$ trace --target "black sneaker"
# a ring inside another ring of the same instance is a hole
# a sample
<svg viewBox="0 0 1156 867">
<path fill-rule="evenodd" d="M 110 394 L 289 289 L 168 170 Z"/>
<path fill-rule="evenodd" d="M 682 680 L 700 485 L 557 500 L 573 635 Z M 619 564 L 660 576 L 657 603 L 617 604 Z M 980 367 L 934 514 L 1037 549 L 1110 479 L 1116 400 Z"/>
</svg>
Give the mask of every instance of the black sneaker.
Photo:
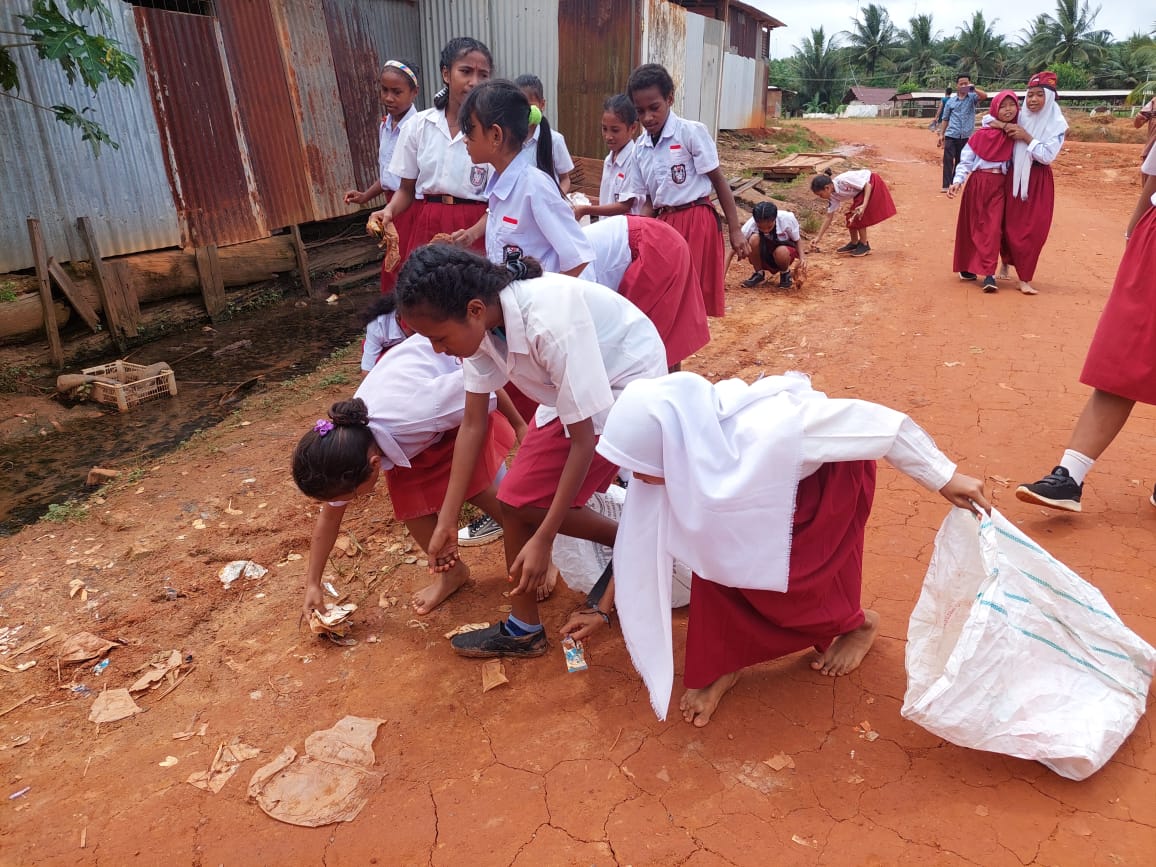
<svg viewBox="0 0 1156 867">
<path fill-rule="evenodd" d="M 961 271 L 957 273 L 961 281 L 974 281 L 977 279 L 977 275 L 974 273 L 965 271 Z"/>
<path fill-rule="evenodd" d="M 851 252 L 851 256 L 856 257 L 861 257 L 869 254 L 871 251 L 869 244 L 863 243 L 859 243 Z"/>
<path fill-rule="evenodd" d="M 1017 499 L 1026 502 L 1072 512 L 1082 512 L 1081 504 L 1082 484 L 1077 484 L 1070 476 L 1068 470 L 1061 466 L 1057 466 L 1045 477 L 1035 483 L 1018 486 L 1015 493 Z"/>
<path fill-rule="evenodd" d="M 502 538 L 503 534 L 502 528 L 494 519 L 487 515 L 483 515 L 459 530 L 458 535 L 458 546 L 463 547 L 470 547 L 484 545 Z"/>
<path fill-rule="evenodd" d="M 500 622 L 490 627 L 457 635 L 451 639 L 451 645 L 458 655 L 470 658 L 489 658 L 505 656 L 512 656 L 529 658 L 544 655 L 549 647 L 544 627 L 527 636 L 515 636 L 509 632 L 504 621 Z"/>
<path fill-rule="evenodd" d="M 993 293 L 997 292 L 997 285 L 994 276 L 989 275 L 985 277 L 982 283 L 982 291 L 985 293 Z"/>
<path fill-rule="evenodd" d="M 741 285 L 745 288 L 753 288 L 758 286 L 765 282 L 765 273 L 762 271 L 756 271 L 746 280 L 742 281 Z"/>
<path fill-rule="evenodd" d="M 849 253 L 855 250 L 859 245 L 858 243 L 854 242 L 850 242 L 834 250 L 837 253 Z"/>
<path fill-rule="evenodd" d="M 780 272 L 779 279 L 779 288 L 784 290 L 793 288 L 793 281 L 789 271 Z"/>
</svg>

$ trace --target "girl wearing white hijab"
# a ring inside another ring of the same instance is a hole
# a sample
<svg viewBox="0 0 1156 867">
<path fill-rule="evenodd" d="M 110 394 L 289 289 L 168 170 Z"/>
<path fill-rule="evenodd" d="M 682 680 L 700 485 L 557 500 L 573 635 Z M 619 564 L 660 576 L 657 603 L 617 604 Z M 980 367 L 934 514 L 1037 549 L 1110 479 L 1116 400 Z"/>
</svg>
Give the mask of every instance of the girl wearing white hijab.
<svg viewBox="0 0 1156 867">
<path fill-rule="evenodd" d="M 1003 129 L 1014 142 L 1011 172 L 1007 175 L 1004 217 L 1004 232 L 1001 252 L 1004 264 L 1000 276 L 1007 278 L 1009 265 L 1014 264 L 1023 294 L 1039 294 L 1031 284 L 1040 254 L 1049 234 L 1054 207 L 1054 182 L 1051 165 L 1060 152 L 1069 126 L 1056 100 L 1057 76 L 1052 72 L 1044 70 L 1029 80 L 1024 107 L 1015 123 L 1006 124 L 985 118 L 985 124 Z"/>
<path fill-rule="evenodd" d="M 693 570 L 684 680 L 688 688 L 679 705 L 686 721 L 704 727 L 742 668 L 814 646 L 820 654 L 811 667 L 831 676 L 852 672 L 868 651 L 878 630 L 878 616 L 860 606 L 864 530 L 874 493 L 875 460 L 881 458 L 962 508 L 991 510 L 979 480 L 959 474 L 926 433 L 902 413 L 864 401 L 826 398 L 801 373 L 765 378 L 750 386 L 737 379 L 714 384 L 692 373 L 677 373 L 628 385 L 610 413 L 597 449 L 605 458 L 633 472 L 614 548 L 617 608 L 629 652 L 648 689 L 655 713 L 664 720 L 674 684 L 670 606 L 672 559 L 685 563 Z"/>
</svg>

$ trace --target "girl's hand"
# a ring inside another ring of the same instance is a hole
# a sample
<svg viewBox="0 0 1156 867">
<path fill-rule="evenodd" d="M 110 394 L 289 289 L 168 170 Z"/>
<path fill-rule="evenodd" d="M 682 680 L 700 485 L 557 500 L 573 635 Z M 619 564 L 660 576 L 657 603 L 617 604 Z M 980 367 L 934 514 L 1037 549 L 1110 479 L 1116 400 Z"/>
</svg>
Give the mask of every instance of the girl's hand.
<svg viewBox="0 0 1156 867">
<path fill-rule="evenodd" d="M 854 208 L 850 210 L 851 217 L 856 220 L 860 219 L 865 211 L 865 205 L 861 205 Z"/>
<path fill-rule="evenodd" d="M 510 591 L 511 595 L 522 594 L 535 594 L 540 586 L 544 583 L 551 564 L 551 544 L 545 542 L 536 535 L 527 541 L 511 566 L 509 576 L 510 582 L 516 582 L 514 589 Z"/>
<path fill-rule="evenodd" d="M 528 425 L 524 422 L 514 427 L 515 437 L 515 447 L 520 447 L 528 431 Z"/>
<path fill-rule="evenodd" d="M 819 242 L 819 239 L 814 239 L 816 240 L 811 241 L 808 247 L 808 252 L 817 253 L 822 252 Z"/>
<path fill-rule="evenodd" d="M 351 203 L 358 204 L 364 204 L 367 200 L 367 199 L 362 192 L 355 190 L 349 190 L 344 195 L 344 201 L 347 205 Z"/>
<path fill-rule="evenodd" d="M 562 628 L 560 634 L 564 637 L 568 635 L 578 641 L 583 640 L 608 625 L 602 615 L 596 611 L 588 608 L 580 608 L 572 613 L 566 623 Z"/>
<path fill-rule="evenodd" d="M 748 254 L 747 241 L 741 230 L 741 227 L 732 227 L 730 230 L 730 242 L 732 251 L 740 260 L 744 260 L 748 258 Z"/>
<path fill-rule="evenodd" d="M 444 527 L 440 521 L 431 536 L 428 552 L 429 560 L 429 569 L 432 574 L 447 572 L 458 562 L 457 526 Z"/>
<path fill-rule="evenodd" d="M 367 222 L 367 234 L 380 238 L 384 233 L 385 229 L 392 221 L 392 219 L 385 208 L 372 212 Z"/>
<path fill-rule="evenodd" d="M 584 217 L 588 216 L 588 206 L 574 206 L 573 210 L 576 221 L 581 221 Z"/>
<path fill-rule="evenodd" d="M 953 505 L 975 512 L 979 508 L 985 513 L 990 514 L 992 507 L 985 495 L 982 481 L 957 472 L 938 492 Z"/>
<path fill-rule="evenodd" d="M 456 245 L 463 247 L 470 247 L 475 243 L 476 239 L 471 229 L 459 229 L 451 234 L 451 242 Z"/>
<path fill-rule="evenodd" d="M 958 183 L 954 183 L 949 186 L 946 194 L 948 198 L 954 198 L 963 185 Z"/>
<path fill-rule="evenodd" d="M 324 611 L 325 604 L 323 591 L 319 583 L 313 584 L 307 581 L 302 604 L 302 615 L 307 621 L 314 609 Z"/>
</svg>

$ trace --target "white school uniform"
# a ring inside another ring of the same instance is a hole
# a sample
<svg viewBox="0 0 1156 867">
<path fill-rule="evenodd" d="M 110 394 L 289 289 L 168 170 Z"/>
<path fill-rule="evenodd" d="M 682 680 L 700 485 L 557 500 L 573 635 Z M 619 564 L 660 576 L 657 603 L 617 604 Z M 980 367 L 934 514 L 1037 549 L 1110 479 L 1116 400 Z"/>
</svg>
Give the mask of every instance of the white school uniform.
<svg viewBox="0 0 1156 867">
<path fill-rule="evenodd" d="M 599 434 L 617 395 L 631 380 L 663 376 L 667 369 L 665 348 L 653 324 L 636 306 L 604 286 L 558 274 L 546 274 L 539 278 L 513 282 L 500 293 L 505 333 L 487 332 L 476 354 L 464 361 L 465 391 L 485 394 L 511 382 L 540 405 L 536 417 L 539 429 L 558 417 L 565 426 L 590 418 Z"/>
<path fill-rule="evenodd" d="M 582 228 L 593 250 L 594 259 L 581 274 L 582 279 L 598 283 L 617 292 L 622 279 L 633 260 L 629 242 L 629 222 L 626 215 L 617 215 L 610 217 L 602 217 L 596 222 Z"/>
<path fill-rule="evenodd" d="M 417 114 L 416 107 L 412 105 L 400 122 L 395 123 L 391 115 L 385 114 L 379 127 L 379 180 L 383 190 L 397 191 L 400 186 L 400 178 L 388 170 L 400 136 L 401 128 Z"/>
<path fill-rule="evenodd" d="M 713 186 L 707 174 L 720 166 L 716 144 L 705 126 L 699 122 L 683 119 L 671 111 L 657 143 L 653 142 L 649 133 L 644 131 L 636 140 L 635 161 L 639 176 L 655 208 L 672 207 L 690 204 L 711 194 Z"/>
<path fill-rule="evenodd" d="M 564 136 L 552 127 L 551 132 L 551 147 L 556 179 L 560 179 L 561 175 L 574 171 L 575 165 L 565 142 Z M 536 156 L 541 126 L 536 125 L 532 134 L 523 145 L 523 150 L 530 152 L 532 160 L 536 166 Z"/>
<path fill-rule="evenodd" d="M 632 139 L 616 155 L 612 153 L 608 154 L 604 161 L 599 194 L 599 204 L 604 205 L 633 200 L 629 213 L 636 215 L 641 214 L 647 197 L 647 191 L 636 169 L 636 143 Z"/>
<path fill-rule="evenodd" d="M 835 212 L 844 203 L 852 201 L 864 188 L 870 180 L 872 172 L 868 169 L 861 169 L 841 173 L 832 177 L 833 191 L 827 209 L 829 213 Z"/>
<path fill-rule="evenodd" d="M 793 213 L 781 210 L 777 213 L 775 233 L 779 241 L 790 241 L 798 245 L 801 237 L 799 222 Z M 753 216 L 742 225 L 742 231 L 745 238 L 749 240 L 758 234 L 758 226 Z"/>
<path fill-rule="evenodd" d="M 360 368 L 364 371 L 369 371 L 373 369 L 382 353 L 406 339 L 406 335 L 399 324 L 396 313 L 379 316 L 369 323 L 367 327 Z"/>
<path fill-rule="evenodd" d="M 969 144 L 964 146 L 953 179 L 953 184 L 962 184 L 974 171 L 995 169 L 1002 173 L 1006 174 L 1009 161 L 991 161 L 980 158 Z"/>
<path fill-rule="evenodd" d="M 485 198 L 485 189 L 493 170 L 489 164 L 474 164 L 469 156 L 463 134 L 451 135 L 444 111 L 432 108 L 416 114 L 404 123 L 388 170 L 400 178 L 416 181 L 416 193 L 420 196 L 449 195 L 458 198 L 480 201 Z"/>
<path fill-rule="evenodd" d="M 485 238 L 487 259 L 497 264 L 504 263 L 508 250 L 517 249 L 522 256 L 537 258 L 545 271 L 561 272 L 591 261 L 594 253 L 574 215 L 573 209 L 547 174 L 536 168 L 532 154 L 524 149 L 500 175 L 495 173 L 486 189 L 489 204 Z"/>
</svg>

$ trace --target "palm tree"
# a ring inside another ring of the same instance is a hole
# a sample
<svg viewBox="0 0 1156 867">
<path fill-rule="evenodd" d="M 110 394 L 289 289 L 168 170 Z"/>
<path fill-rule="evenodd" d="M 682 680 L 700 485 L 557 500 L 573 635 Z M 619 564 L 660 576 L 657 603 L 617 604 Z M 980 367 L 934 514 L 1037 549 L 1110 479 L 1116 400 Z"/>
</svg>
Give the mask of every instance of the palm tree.
<svg viewBox="0 0 1156 867">
<path fill-rule="evenodd" d="M 1111 38 L 1110 31 L 1093 29 L 1101 7 L 1089 9 L 1089 0 L 1056 0 L 1056 14 L 1038 16 L 1047 23 L 1038 45 L 1039 55 L 1034 57 L 1038 66 L 1054 63 L 1068 63 L 1079 66 L 1094 65 L 1105 58 Z"/>
<path fill-rule="evenodd" d="M 932 16 L 928 14 L 919 14 L 909 19 L 910 30 L 900 33 L 901 43 L 899 69 L 910 78 L 925 85 L 939 61 L 937 45 L 941 32 L 933 29 Z"/>
<path fill-rule="evenodd" d="M 879 66 L 888 66 L 897 47 L 898 39 L 898 32 L 884 8 L 871 3 L 863 9 L 862 20 L 853 19 L 854 29 L 846 33 L 851 51 L 851 59 L 853 63 L 861 64 L 867 77 L 873 76 Z"/>
<path fill-rule="evenodd" d="M 811 29 L 810 37 L 797 46 L 792 61 L 796 78 L 798 82 L 800 102 L 805 104 L 828 103 L 832 102 L 832 94 L 844 84 L 835 37 L 827 38 L 823 27 Z"/>
<path fill-rule="evenodd" d="M 976 11 L 969 23 L 961 26 L 955 38 L 953 45 L 959 74 L 968 74 L 974 80 L 989 80 L 998 76 L 1005 63 L 1007 48 L 1003 37 L 996 34 L 993 29 L 994 21 L 989 25 L 986 21 L 982 12 Z"/>
</svg>

